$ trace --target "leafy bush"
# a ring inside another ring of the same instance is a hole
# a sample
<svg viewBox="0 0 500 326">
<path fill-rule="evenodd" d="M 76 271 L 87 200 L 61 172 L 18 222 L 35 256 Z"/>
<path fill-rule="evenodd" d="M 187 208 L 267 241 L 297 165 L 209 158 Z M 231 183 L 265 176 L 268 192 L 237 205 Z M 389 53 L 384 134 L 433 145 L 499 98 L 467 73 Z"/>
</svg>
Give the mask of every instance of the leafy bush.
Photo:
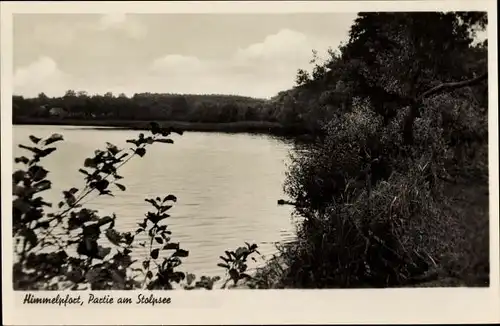
<svg viewBox="0 0 500 326">
<path fill-rule="evenodd" d="M 105 150 L 96 150 L 93 156 L 85 159 L 84 166 L 78 171 L 84 175 L 85 185 L 83 189 L 72 188 L 63 192 L 63 199 L 58 203 L 56 212 L 45 211 L 53 205 L 45 201 L 40 193 L 51 188 L 52 183 L 47 177 L 49 173 L 42 165 L 42 160 L 56 150 L 54 143 L 64 140 L 62 135 L 54 134 L 45 139 L 30 136 L 32 146 L 18 145 L 32 153 L 31 157 L 16 157 L 15 162 L 25 166 L 13 173 L 13 236 L 15 244 L 15 252 L 13 270 L 14 290 L 37 290 L 90 289 L 95 290 L 172 289 L 177 285 L 188 290 L 198 288 L 212 289 L 220 277 L 202 277 L 196 281 L 196 275 L 179 271 L 183 258 L 188 257 L 189 252 L 171 240 L 171 232 L 165 222 L 169 216 L 168 211 L 178 199 L 173 195 L 144 199 L 153 206 L 135 231 L 120 232 L 114 228 L 117 216 L 99 216 L 98 212 L 83 207 L 91 193 L 97 192 L 99 196 L 114 196 L 114 190 L 126 191 L 126 186 L 121 183 L 123 178 L 119 173 L 120 168 L 135 156 L 142 157 L 146 154 L 148 146 L 154 143 L 172 144 L 173 140 L 167 137 L 174 131 L 160 128 L 158 124 L 152 123 L 149 137 L 141 133 L 137 139 L 126 140 L 134 146 L 122 150 L 109 142 Z M 248 245 L 231 253 L 231 266 L 224 266 L 235 283 L 241 278 L 252 279 L 246 272 L 246 262 L 256 251 L 258 245 Z M 147 249 L 147 256 L 138 262 L 134 253 L 141 247 Z M 145 233 L 149 240 L 139 242 L 135 236 Z"/>
<path fill-rule="evenodd" d="M 409 109 L 402 109 L 389 123 L 384 124 L 382 117 L 373 110 L 368 101 L 353 100 L 352 111 L 331 120 L 327 127 L 325 139 L 294 153 L 285 185 L 285 191 L 295 201 L 297 215 L 305 218 L 298 231 L 298 239 L 295 245 L 281 252 L 289 266 L 283 278 L 284 287 L 379 287 L 411 285 L 431 279 L 455 275 L 452 265 L 465 258 L 460 256 L 467 237 L 463 227 L 463 213 L 451 212 L 452 203 L 444 192 L 446 178 L 451 170 L 462 170 L 467 160 L 456 156 L 456 151 L 461 146 L 472 149 L 487 144 L 486 123 L 471 102 L 465 100 L 455 101 L 449 96 L 440 96 L 425 102 L 414 125 L 415 143 L 411 146 L 406 145 L 402 136 L 402 126 Z M 487 160 L 478 154 L 473 160 L 487 176 Z M 453 143 L 453 137 L 470 142 L 463 144 Z M 448 122 L 442 118 L 451 115 Z"/>
</svg>

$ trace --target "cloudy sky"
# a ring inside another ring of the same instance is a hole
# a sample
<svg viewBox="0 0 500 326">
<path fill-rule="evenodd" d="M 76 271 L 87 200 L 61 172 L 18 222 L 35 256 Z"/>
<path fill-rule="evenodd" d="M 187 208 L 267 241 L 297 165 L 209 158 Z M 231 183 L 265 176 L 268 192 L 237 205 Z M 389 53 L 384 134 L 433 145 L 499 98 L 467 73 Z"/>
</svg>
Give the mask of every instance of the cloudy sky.
<svg viewBox="0 0 500 326">
<path fill-rule="evenodd" d="M 49 96 L 62 95 L 67 89 L 84 90 L 91 94 L 107 92 L 133 94 L 138 92 L 206 93 L 236 94 L 259 97 L 271 97 L 280 91 L 293 86 L 297 68 L 307 68 L 314 48 L 322 55 L 329 47 L 336 48 L 340 42 L 346 41 L 349 28 L 355 17 L 355 13 L 334 13 L 316 14 L 307 14 L 70 14 L 14 14 L 14 93 L 30 97 L 44 91 Z"/>
</svg>

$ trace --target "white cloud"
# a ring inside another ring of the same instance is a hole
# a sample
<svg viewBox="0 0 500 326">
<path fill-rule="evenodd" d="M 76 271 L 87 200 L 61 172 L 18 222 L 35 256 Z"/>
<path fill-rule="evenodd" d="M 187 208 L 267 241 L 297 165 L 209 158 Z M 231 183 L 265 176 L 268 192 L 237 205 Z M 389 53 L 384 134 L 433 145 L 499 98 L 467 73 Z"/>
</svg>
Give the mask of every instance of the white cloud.
<svg viewBox="0 0 500 326">
<path fill-rule="evenodd" d="M 268 36 L 260 43 L 252 44 L 243 49 L 238 49 L 235 55 L 235 59 L 238 61 L 249 61 L 256 60 L 260 61 L 265 60 L 280 60 L 292 58 L 298 53 L 304 53 L 304 51 L 310 54 L 310 49 L 304 49 L 304 46 L 307 46 L 309 42 L 306 35 L 301 33 L 286 29 L 283 29 L 276 33 Z"/>
<path fill-rule="evenodd" d="M 153 73 L 158 74 L 177 74 L 184 75 L 187 73 L 201 73 L 207 69 L 210 64 L 202 61 L 196 57 L 192 56 L 185 56 L 177 54 L 171 54 L 155 60 L 150 68 Z"/>
<path fill-rule="evenodd" d="M 125 13 L 115 12 L 117 13 L 112 13 L 104 14 L 99 21 L 98 30 L 105 30 L 110 29 L 122 31 L 126 33 L 130 37 L 137 39 L 144 37 L 147 33 L 147 28 L 143 25 L 134 20 L 130 19 Z"/>
<path fill-rule="evenodd" d="M 215 61 L 197 57 L 172 54 L 155 60 L 149 68 L 156 74 L 154 78 L 145 77 L 142 85 L 149 85 L 155 91 L 206 93 L 227 93 L 240 94 L 261 97 L 270 97 L 282 90 L 293 87 L 297 69 L 309 67 L 309 62 L 312 57 L 312 50 L 316 49 L 322 54 L 331 46 L 337 46 L 328 40 L 311 38 L 302 33 L 287 29 L 282 29 L 276 33 L 268 36 L 262 41 L 237 50 L 226 58 L 221 58 Z"/>
<path fill-rule="evenodd" d="M 14 72 L 13 83 L 15 93 L 31 96 L 36 96 L 39 92 L 44 92 L 48 95 L 52 94 L 57 95 L 63 90 L 67 89 L 69 76 L 60 70 L 59 69 L 55 61 L 50 57 L 42 56 L 27 66 L 19 68 Z"/>
<path fill-rule="evenodd" d="M 209 59 L 199 56 L 176 54 L 169 54 L 155 59 L 145 66 L 135 65 L 124 67 L 121 76 L 94 73 L 83 76 L 70 76 L 62 72 L 51 58 L 43 57 L 29 65 L 17 70 L 15 76 L 15 90 L 17 94 L 26 94 L 35 95 L 42 91 L 48 94 L 61 95 L 68 89 L 81 90 L 102 94 L 108 91 L 115 93 L 125 92 L 128 96 L 138 92 L 203 93 L 235 94 L 259 97 L 270 97 L 283 90 L 293 87 L 297 69 L 310 67 L 309 62 L 312 56 L 312 49 L 317 49 L 321 55 L 331 46 L 336 47 L 340 41 L 317 38 L 295 31 L 284 29 L 266 37 L 262 41 L 238 49 L 224 57 Z M 124 24 L 123 16 L 110 16 L 105 19 L 109 27 Z M 94 48 L 100 52 L 108 53 L 97 42 Z"/>
</svg>

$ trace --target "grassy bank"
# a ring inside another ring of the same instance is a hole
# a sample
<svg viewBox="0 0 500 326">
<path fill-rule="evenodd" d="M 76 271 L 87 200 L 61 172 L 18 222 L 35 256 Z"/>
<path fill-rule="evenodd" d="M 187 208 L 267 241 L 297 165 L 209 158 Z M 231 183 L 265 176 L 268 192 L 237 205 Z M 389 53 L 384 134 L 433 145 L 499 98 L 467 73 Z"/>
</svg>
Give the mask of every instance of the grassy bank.
<svg viewBox="0 0 500 326">
<path fill-rule="evenodd" d="M 488 208 L 489 202 L 489 194 L 488 183 L 486 179 L 459 179 L 445 185 L 445 196 L 439 208 L 442 214 L 448 214 L 459 223 L 456 227 L 462 229 L 464 237 L 448 260 L 440 262 L 437 266 L 433 266 L 421 277 L 405 284 L 401 284 L 402 287 L 453 287 L 462 286 L 485 287 L 489 286 L 489 212 Z M 254 278 L 247 286 L 251 288 L 277 289 L 282 288 L 296 288 L 297 276 L 308 271 L 302 263 L 299 267 L 296 263 L 298 253 L 303 249 L 304 243 L 299 240 L 280 247 L 280 253 L 271 259 L 255 273 Z M 368 283 L 366 287 L 371 287 Z"/>
<path fill-rule="evenodd" d="M 308 132 L 299 126 L 285 126 L 279 123 L 273 122 L 251 121 L 245 121 L 225 123 L 205 123 L 177 121 L 156 121 L 164 128 L 173 128 L 185 131 L 204 132 L 242 133 L 261 133 L 277 135 L 302 135 Z M 133 130 L 148 130 L 150 121 L 130 120 L 91 120 L 67 119 L 32 118 L 17 118 L 13 120 L 13 125 L 60 125 L 79 126 L 102 127 L 110 127 Z"/>
</svg>

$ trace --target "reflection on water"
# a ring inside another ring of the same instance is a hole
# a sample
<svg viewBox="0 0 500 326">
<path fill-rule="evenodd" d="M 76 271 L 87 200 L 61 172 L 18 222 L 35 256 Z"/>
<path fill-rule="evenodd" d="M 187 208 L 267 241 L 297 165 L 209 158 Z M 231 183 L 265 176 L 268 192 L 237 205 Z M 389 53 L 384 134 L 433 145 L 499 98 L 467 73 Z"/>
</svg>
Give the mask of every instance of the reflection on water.
<svg viewBox="0 0 500 326">
<path fill-rule="evenodd" d="M 268 136 L 241 134 L 203 133 L 199 132 L 172 136 L 175 145 L 155 144 L 149 147 L 144 158 L 135 158 L 122 168 L 123 183 L 127 188 L 126 192 L 115 191 L 115 197 L 99 197 L 88 203 L 87 208 L 97 209 L 103 214 L 117 213 L 118 219 L 115 227 L 122 231 L 135 231 L 150 206 L 144 198 L 175 194 L 179 200 L 170 211 L 169 228 L 173 232 L 172 239 L 190 252 L 182 270 L 193 272 L 199 275 L 220 275 L 221 269 L 216 266 L 220 255 L 227 249 L 235 249 L 246 241 L 259 244 L 261 254 L 268 255 L 275 251 L 275 242 L 289 240 L 293 233 L 290 206 L 277 206 L 277 200 L 284 197 L 282 187 L 289 145 Z M 25 151 L 16 147 L 20 143 L 27 144 L 29 134 L 44 138 L 55 132 L 63 134 L 65 141 L 57 144 L 58 150 L 46 159 L 44 166 L 49 172 L 49 178 L 53 183 L 53 189 L 45 193 L 46 198 L 55 203 L 61 200 L 61 190 L 83 186 L 83 176 L 78 171 L 86 157 L 91 156 L 96 148 L 104 148 L 107 141 L 119 146 L 127 146 L 125 140 L 138 136 L 139 131 L 73 128 L 65 126 L 13 126 L 14 155 L 25 155 Z"/>
</svg>

